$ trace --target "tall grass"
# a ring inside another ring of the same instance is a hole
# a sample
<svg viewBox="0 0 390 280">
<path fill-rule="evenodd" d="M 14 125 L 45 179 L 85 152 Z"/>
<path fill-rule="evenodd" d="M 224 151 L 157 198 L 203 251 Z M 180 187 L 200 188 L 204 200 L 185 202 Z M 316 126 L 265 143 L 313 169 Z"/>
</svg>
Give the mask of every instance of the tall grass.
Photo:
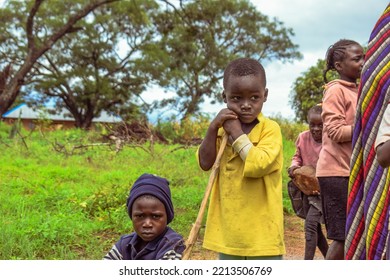
<svg viewBox="0 0 390 280">
<path fill-rule="evenodd" d="M 0 259 L 101 259 L 122 234 L 132 232 L 132 226 L 125 208 L 125 202 L 130 188 L 135 180 L 143 173 L 152 173 L 168 178 L 172 189 L 173 202 L 175 206 L 175 218 L 170 226 L 187 238 L 192 224 L 195 220 L 209 175 L 198 168 L 195 156 L 196 147 L 154 144 L 153 149 L 147 144 L 137 147 L 126 147 L 118 153 L 111 147 L 105 145 L 73 149 L 92 142 L 103 142 L 98 134 L 79 130 L 57 131 L 41 133 L 23 131 L 10 139 L 11 128 L 0 123 L 0 229 Z M 284 154 L 285 166 L 283 174 L 284 187 L 288 179 L 285 169 L 289 165 L 294 149 L 294 142 L 284 138 Z M 291 212 L 291 205 L 284 189 L 284 206 L 286 214 Z"/>
</svg>

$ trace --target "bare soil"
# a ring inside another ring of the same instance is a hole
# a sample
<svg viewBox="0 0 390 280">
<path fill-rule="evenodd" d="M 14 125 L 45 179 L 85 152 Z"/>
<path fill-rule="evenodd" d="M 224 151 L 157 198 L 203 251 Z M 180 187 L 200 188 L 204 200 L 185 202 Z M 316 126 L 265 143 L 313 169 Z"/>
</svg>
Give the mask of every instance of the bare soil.
<svg viewBox="0 0 390 280">
<path fill-rule="evenodd" d="M 304 220 L 294 215 L 285 215 L 285 239 L 286 253 L 283 258 L 285 260 L 303 260 L 304 256 L 305 237 L 304 236 Z M 195 260 L 213 260 L 218 258 L 216 253 L 202 248 L 202 241 L 203 237 L 201 231 L 201 235 L 198 239 L 192 250 L 190 259 Z M 316 255 L 314 259 L 319 260 L 324 259 L 317 247 Z"/>
</svg>

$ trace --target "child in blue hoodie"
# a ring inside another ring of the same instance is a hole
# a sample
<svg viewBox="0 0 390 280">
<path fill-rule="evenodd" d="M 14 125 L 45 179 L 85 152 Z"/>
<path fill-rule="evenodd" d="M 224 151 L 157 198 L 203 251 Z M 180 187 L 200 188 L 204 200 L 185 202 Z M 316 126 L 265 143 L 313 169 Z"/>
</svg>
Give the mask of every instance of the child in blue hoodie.
<svg viewBox="0 0 390 280">
<path fill-rule="evenodd" d="M 183 237 L 167 226 L 174 219 L 174 212 L 168 180 L 151 174 L 142 174 L 136 181 L 131 189 L 126 203 L 129 216 L 132 221 L 134 229 L 133 233 L 122 236 L 119 240 L 106 255 L 103 259 L 110 260 L 164 260 L 181 259 L 185 247 Z"/>
</svg>

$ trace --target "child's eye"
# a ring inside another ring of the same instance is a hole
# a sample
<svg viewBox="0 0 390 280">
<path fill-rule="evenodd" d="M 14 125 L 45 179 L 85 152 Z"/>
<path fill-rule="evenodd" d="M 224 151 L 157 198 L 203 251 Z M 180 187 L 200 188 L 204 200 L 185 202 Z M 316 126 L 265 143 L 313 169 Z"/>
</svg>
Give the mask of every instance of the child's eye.
<svg viewBox="0 0 390 280">
<path fill-rule="evenodd" d="M 161 217 L 161 215 L 153 215 L 152 218 L 157 220 L 158 219 L 162 218 Z"/>
<path fill-rule="evenodd" d="M 233 96 L 231 99 L 236 101 L 240 99 L 240 97 L 238 96 Z"/>
<path fill-rule="evenodd" d="M 353 59 L 355 62 L 361 62 L 359 61 L 364 60 L 364 56 L 360 56 L 362 57 L 357 57 Z"/>
</svg>

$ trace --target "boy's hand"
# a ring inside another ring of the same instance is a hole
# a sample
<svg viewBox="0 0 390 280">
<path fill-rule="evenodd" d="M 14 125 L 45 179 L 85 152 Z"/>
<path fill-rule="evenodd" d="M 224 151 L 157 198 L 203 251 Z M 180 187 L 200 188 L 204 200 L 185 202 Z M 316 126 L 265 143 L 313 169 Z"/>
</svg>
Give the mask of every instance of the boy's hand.
<svg viewBox="0 0 390 280">
<path fill-rule="evenodd" d="M 226 120 L 223 124 L 223 127 L 227 134 L 231 136 L 232 136 L 233 140 L 237 139 L 239 136 L 243 134 L 241 123 L 238 119 L 233 119 L 235 120 L 228 119 L 230 120 Z"/>
<path fill-rule="evenodd" d="M 237 138 L 242 134 L 243 134 L 241 123 L 238 118 L 237 114 L 233 111 L 227 108 L 223 108 L 217 115 L 214 119 L 212 124 L 216 130 L 221 127 L 223 127 L 226 132 L 230 137 L 231 140 L 233 141 Z"/>
<path fill-rule="evenodd" d="M 292 166 L 286 171 L 288 171 L 288 175 L 292 180 L 295 176 L 294 175 L 294 171 L 300 167 L 298 166 Z"/>
<path fill-rule="evenodd" d="M 232 110 L 225 108 L 219 112 L 212 122 L 213 124 L 216 128 L 217 129 L 225 125 L 223 124 L 228 120 L 238 120 L 238 117 Z M 227 129 L 224 126 L 225 130 Z"/>
<path fill-rule="evenodd" d="M 212 121 L 206 133 L 206 135 L 201 144 L 199 150 L 199 161 L 200 167 L 204 170 L 209 170 L 213 165 L 215 161 L 217 155 L 216 144 L 218 129 L 224 126 L 224 122 L 232 120 L 238 120 L 238 117 L 231 109 L 223 108 Z"/>
</svg>

